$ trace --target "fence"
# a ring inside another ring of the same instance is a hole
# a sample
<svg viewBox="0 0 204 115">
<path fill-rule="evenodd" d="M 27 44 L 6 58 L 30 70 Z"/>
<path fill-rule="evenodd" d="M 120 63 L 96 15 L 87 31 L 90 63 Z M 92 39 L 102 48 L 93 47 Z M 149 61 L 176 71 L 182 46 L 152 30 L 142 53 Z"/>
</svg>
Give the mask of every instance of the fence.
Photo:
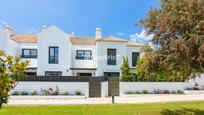
<svg viewBox="0 0 204 115">
<path fill-rule="evenodd" d="M 11 92 L 16 91 L 24 91 L 31 92 L 36 91 L 40 93 L 41 89 L 45 89 L 50 87 L 54 89 L 57 85 L 59 88 L 61 93 L 65 92 L 69 92 L 70 94 L 74 94 L 74 92 L 79 91 L 87 97 L 105 97 L 115 95 L 122 95 L 128 91 L 134 91 L 132 92 L 138 91 L 142 92 L 140 91 L 148 90 L 148 92 L 152 92 L 157 89 L 164 90 L 174 91 L 179 90 L 183 90 L 187 88 L 197 87 L 202 88 L 204 88 L 204 75 L 201 76 L 203 77 L 197 78 L 194 80 L 190 80 L 186 82 L 119 82 L 119 77 L 112 77 L 114 78 L 103 76 L 99 77 L 83 76 L 29 76 L 25 79 L 19 82 L 18 86 Z"/>
</svg>

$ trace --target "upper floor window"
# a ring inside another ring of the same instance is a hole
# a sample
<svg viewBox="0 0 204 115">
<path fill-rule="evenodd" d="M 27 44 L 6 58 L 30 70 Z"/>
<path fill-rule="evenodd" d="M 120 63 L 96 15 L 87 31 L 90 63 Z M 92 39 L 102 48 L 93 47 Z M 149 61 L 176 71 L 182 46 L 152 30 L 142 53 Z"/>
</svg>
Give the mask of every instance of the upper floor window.
<svg viewBox="0 0 204 115">
<path fill-rule="evenodd" d="M 138 52 L 132 52 L 132 67 L 136 67 L 137 61 L 140 55 L 140 53 Z"/>
<path fill-rule="evenodd" d="M 22 53 L 21 57 L 24 58 L 37 58 L 37 49 L 22 49 Z"/>
<path fill-rule="evenodd" d="M 49 47 L 49 64 L 58 64 L 59 62 L 59 48 L 57 47 Z"/>
<path fill-rule="evenodd" d="M 91 60 L 92 58 L 92 54 L 91 50 L 77 50 L 77 52 L 76 59 L 87 60 Z"/>
<path fill-rule="evenodd" d="M 110 65 L 116 65 L 117 58 L 116 55 L 116 49 L 107 49 L 107 64 Z"/>
</svg>

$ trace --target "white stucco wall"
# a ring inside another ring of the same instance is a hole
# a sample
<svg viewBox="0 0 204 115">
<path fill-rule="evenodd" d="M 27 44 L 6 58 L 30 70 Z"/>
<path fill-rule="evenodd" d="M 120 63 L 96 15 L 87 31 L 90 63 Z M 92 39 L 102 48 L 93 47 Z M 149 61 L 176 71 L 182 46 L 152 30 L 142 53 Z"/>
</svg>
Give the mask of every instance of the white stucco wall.
<svg viewBox="0 0 204 115">
<path fill-rule="evenodd" d="M 72 56 L 71 55 L 72 59 L 72 63 L 71 67 L 74 68 L 96 68 L 96 58 L 95 60 L 96 56 L 96 48 L 95 46 L 81 45 L 72 45 L 72 54 L 71 52 Z M 77 54 L 77 50 L 91 50 L 92 52 L 93 59 L 91 60 L 80 60 L 75 58 Z"/>
<path fill-rule="evenodd" d="M 138 91 L 142 92 L 140 91 L 148 90 L 148 92 L 152 92 L 157 89 L 164 90 L 175 91 L 179 90 L 183 90 L 188 87 L 186 83 L 184 82 L 120 82 L 120 94 L 123 94 L 127 92 L 127 91 L 131 91 L 133 92 Z"/>
<path fill-rule="evenodd" d="M 15 91 L 25 91 L 30 93 L 36 91 L 37 91 L 38 94 L 41 94 L 41 89 L 46 89 L 51 88 L 56 89 L 56 86 L 58 86 L 60 91 L 60 93 L 68 92 L 69 94 L 73 94 L 77 91 L 81 91 L 81 93 L 87 97 L 89 97 L 89 83 L 87 82 L 19 82 L 17 86 L 14 90 L 11 91 L 11 93 Z"/>
<path fill-rule="evenodd" d="M 103 98 L 108 97 L 108 82 L 106 81 L 104 82 L 102 82 L 101 85 L 101 97 Z"/>
<path fill-rule="evenodd" d="M 5 37 L 7 37 L 5 33 L 1 31 L 0 32 L 0 50 L 4 50 L 2 51 L 6 52 L 6 46 L 7 42 L 6 44 L 7 38 Z"/>
<path fill-rule="evenodd" d="M 201 89 L 203 89 L 204 87 L 204 74 L 202 74 L 201 77 L 197 77 L 194 81 L 193 79 L 185 82 L 120 82 L 120 94 L 123 94 L 128 91 L 133 91 L 131 92 L 139 91 L 148 90 L 148 92 L 152 92 L 157 89 L 164 90 L 174 91 L 181 90 L 185 90 L 187 88 L 191 88 L 196 86 L 194 85 L 197 84 L 199 85 L 195 87 L 199 87 Z"/>
<path fill-rule="evenodd" d="M 4 32 L 0 32 L 0 49 L 4 51 L 7 55 L 16 56 L 17 56 L 18 43 L 10 39 L 6 33 Z"/>
<path fill-rule="evenodd" d="M 58 28 L 54 26 L 49 26 L 51 27 L 48 27 L 37 35 L 38 39 L 38 67 L 37 74 L 40 75 L 45 75 L 45 71 L 62 71 L 63 75 L 65 76 L 70 74 L 69 68 L 71 67 L 71 49 L 70 36 L 62 31 Z M 59 47 L 59 64 L 50 64 L 48 63 L 49 59 L 49 46 L 55 46 Z"/>
<path fill-rule="evenodd" d="M 38 47 L 37 44 L 31 43 L 20 43 L 19 42 L 18 47 L 17 55 L 20 56 L 22 55 L 22 49 L 37 49 L 38 51 Z M 28 67 L 32 67 L 36 68 L 37 66 L 37 59 L 39 58 L 22 58 L 22 61 L 26 61 L 26 60 L 30 62 L 28 66 Z"/>
<path fill-rule="evenodd" d="M 130 68 L 136 68 L 132 66 L 132 52 L 139 52 L 141 57 L 143 55 L 140 49 L 142 47 L 128 46 L 127 49 L 127 56 L 129 60 L 129 64 Z"/>
<path fill-rule="evenodd" d="M 98 69 L 96 73 L 96 76 L 103 76 L 103 73 L 106 72 L 120 72 L 120 68 L 123 61 L 123 57 L 127 55 L 127 43 L 125 42 L 97 42 L 96 45 L 97 54 L 98 58 L 97 65 L 97 69 Z M 116 54 L 118 57 L 116 64 L 117 65 L 107 65 L 107 50 L 108 48 L 112 49 L 116 49 Z"/>
</svg>

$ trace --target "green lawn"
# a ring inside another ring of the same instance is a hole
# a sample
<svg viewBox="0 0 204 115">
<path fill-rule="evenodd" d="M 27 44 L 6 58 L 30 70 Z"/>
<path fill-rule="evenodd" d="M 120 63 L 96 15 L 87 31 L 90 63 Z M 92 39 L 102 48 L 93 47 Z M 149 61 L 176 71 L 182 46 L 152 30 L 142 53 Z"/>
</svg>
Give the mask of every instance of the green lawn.
<svg viewBox="0 0 204 115">
<path fill-rule="evenodd" d="M 4 106 L 0 111 L 0 115 L 69 115 L 67 114 L 81 115 L 85 114 L 86 115 L 204 115 L 204 101 L 202 101 L 197 102 L 189 102 L 169 103 L 148 104 L 128 104 L 130 105 L 124 104 L 104 105 L 82 105 L 56 106 Z"/>
</svg>

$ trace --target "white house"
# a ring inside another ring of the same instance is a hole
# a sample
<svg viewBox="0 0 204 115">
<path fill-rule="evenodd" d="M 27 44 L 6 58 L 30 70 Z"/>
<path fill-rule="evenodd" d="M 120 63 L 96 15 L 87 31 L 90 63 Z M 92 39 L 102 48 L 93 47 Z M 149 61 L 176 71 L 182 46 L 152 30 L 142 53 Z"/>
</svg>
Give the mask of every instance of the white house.
<svg viewBox="0 0 204 115">
<path fill-rule="evenodd" d="M 15 56 L 21 56 L 23 60 L 29 60 L 30 64 L 26 73 L 30 75 L 49 76 L 53 75 L 56 76 L 119 76 L 120 72 L 120 69 L 124 56 L 128 56 L 129 60 L 130 67 L 135 70 L 136 63 L 137 59 L 141 53 L 140 48 L 144 45 L 142 44 L 111 36 L 102 36 L 102 32 L 100 28 L 96 28 L 96 36 L 79 36 L 72 34 L 67 34 L 57 27 L 52 25 L 48 27 L 43 27 L 42 31 L 36 34 L 29 33 L 27 34 L 15 34 L 10 27 L 6 27 L 4 32 L 0 32 L 0 50 L 4 50 L 7 54 Z"/>
</svg>

